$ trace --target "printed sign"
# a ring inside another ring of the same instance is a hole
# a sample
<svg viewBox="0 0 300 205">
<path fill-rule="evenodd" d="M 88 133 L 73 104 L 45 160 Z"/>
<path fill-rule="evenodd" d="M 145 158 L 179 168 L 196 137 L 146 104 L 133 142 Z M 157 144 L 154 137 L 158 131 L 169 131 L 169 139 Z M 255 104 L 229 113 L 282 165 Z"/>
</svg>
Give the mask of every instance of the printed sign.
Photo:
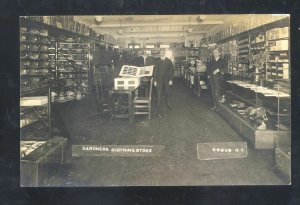
<svg viewBox="0 0 300 205">
<path fill-rule="evenodd" d="M 218 159 L 237 158 L 243 158 L 247 157 L 248 153 L 247 148 L 247 142 L 220 142 L 218 143 L 198 143 L 197 146 L 197 156 L 199 160 L 209 160 Z"/>
<path fill-rule="evenodd" d="M 75 157 L 99 156 L 163 156 L 164 152 L 165 146 L 159 145 L 72 145 L 72 156 Z"/>
</svg>

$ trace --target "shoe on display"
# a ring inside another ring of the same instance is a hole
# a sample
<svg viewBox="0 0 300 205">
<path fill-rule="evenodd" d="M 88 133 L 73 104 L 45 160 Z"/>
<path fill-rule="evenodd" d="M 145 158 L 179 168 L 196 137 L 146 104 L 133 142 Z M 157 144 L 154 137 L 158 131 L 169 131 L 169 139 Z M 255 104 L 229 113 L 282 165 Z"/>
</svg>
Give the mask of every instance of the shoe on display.
<svg viewBox="0 0 300 205">
<path fill-rule="evenodd" d="M 219 102 L 221 103 L 224 103 L 225 101 L 225 97 L 224 94 Z"/>
</svg>

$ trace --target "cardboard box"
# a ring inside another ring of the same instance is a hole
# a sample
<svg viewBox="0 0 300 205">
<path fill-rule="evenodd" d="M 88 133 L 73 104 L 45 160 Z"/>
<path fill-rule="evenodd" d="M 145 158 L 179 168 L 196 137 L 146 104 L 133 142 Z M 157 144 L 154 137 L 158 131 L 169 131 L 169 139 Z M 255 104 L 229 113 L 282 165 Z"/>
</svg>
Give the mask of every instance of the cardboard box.
<svg viewBox="0 0 300 205">
<path fill-rule="evenodd" d="M 43 18 L 43 23 L 50 25 L 51 25 L 51 16 L 45 16 L 41 17 Z"/>
</svg>

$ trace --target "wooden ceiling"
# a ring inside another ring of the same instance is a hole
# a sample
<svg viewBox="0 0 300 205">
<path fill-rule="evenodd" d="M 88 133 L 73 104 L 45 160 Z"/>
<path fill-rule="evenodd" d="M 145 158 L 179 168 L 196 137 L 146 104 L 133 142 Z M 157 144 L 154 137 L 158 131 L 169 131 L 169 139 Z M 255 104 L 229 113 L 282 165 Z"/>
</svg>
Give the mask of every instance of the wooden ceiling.
<svg viewBox="0 0 300 205">
<path fill-rule="evenodd" d="M 183 36 L 188 36 L 191 38 L 196 37 L 200 39 L 204 36 L 208 36 L 224 29 L 232 24 L 238 23 L 254 15 L 129 15 L 127 16 L 75 16 L 75 20 L 85 24 L 92 28 L 97 32 L 103 34 L 109 34 L 121 39 L 132 39 L 141 40 L 154 39 L 158 41 L 171 41 L 180 42 Z M 96 21 L 97 17 L 102 21 Z M 265 14 L 260 16 L 264 18 Z"/>
</svg>

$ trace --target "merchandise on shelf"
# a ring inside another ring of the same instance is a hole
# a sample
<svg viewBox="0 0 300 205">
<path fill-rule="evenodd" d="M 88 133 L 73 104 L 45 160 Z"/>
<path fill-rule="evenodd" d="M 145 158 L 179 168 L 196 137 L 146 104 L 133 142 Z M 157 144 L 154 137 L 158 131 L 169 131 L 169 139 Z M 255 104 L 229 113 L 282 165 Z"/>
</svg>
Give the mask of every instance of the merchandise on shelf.
<svg viewBox="0 0 300 205">
<path fill-rule="evenodd" d="M 58 42 L 57 47 L 57 76 L 58 80 L 56 88 L 57 95 L 57 99 L 60 103 L 68 100 L 77 99 L 82 99 L 82 95 L 86 95 L 88 83 L 89 61 L 89 43 L 80 43 L 78 39 L 77 40 L 72 38 L 67 38 L 66 41 L 68 42 Z"/>
<path fill-rule="evenodd" d="M 244 32 L 241 37 L 237 38 L 237 64 L 234 60 L 235 58 L 234 52 L 230 51 L 230 56 L 228 59 L 228 63 L 229 73 L 234 75 L 238 75 L 244 79 L 251 79 L 256 81 L 261 80 L 269 80 L 278 79 L 289 80 L 289 59 L 288 55 L 289 43 L 288 37 L 289 31 L 289 27 L 273 28 L 265 31 L 265 28 L 255 30 L 254 28 L 253 31 L 255 31 L 248 34 Z M 234 46 L 229 42 L 223 42 L 222 46 L 228 43 L 234 48 Z M 260 56 L 264 56 L 264 60 L 259 60 Z M 277 23 L 275 21 L 274 23 L 270 23 L 270 25 L 274 25 Z M 257 62 L 261 61 L 261 63 Z"/>
<path fill-rule="evenodd" d="M 269 40 L 274 40 L 284 38 L 288 38 L 289 34 L 289 27 L 283 27 L 281 28 L 275 28 L 267 31 L 266 34 L 266 39 Z"/>
<path fill-rule="evenodd" d="M 21 26 L 20 31 L 20 68 L 21 88 L 21 92 L 23 91 L 40 88 L 40 87 L 49 86 L 53 83 L 51 80 L 51 75 L 50 68 L 48 63 L 51 59 L 55 59 L 55 53 L 49 48 L 55 46 L 55 44 L 49 40 L 48 32 L 47 30 L 29 29 Z"/>
<path fill-rule="evenodd" d="M 289 43 L 288 39 L 282 39 L 284 40 L 279 40 L 273 41 L 268 43 L 268 50 L 273 51 L 279 51 L 288 50 L 289 48 Z"/>
</svg>

